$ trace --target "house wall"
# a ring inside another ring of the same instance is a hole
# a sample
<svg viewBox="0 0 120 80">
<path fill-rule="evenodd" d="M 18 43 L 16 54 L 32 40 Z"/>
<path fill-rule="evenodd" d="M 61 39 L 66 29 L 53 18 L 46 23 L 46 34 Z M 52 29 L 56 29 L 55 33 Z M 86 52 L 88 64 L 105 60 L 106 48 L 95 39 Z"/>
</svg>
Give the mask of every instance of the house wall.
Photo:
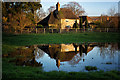
<svg viewBox="0 0 120 80">
<path fill-rule="evenodd" d="M 78 25 L 79 23 L 79 19 L 66 19 L 61 19 L 61 29 L 65 29 L 67 25 L 68 26 L 74 27 L 73 26 L 73 25 L 75 22 L 77 20 Z"/>
<path fill-rule="evenodd" d="M 66 52 L 75 51 L 75 46 L 74 48 L 73 44 L 66 44 L 68 45 L 64 44 L 61 44 L 61 52 Z M 79 47 L 77 47 L 77 51 L 79 51 Z"/>
<path fill-rule="evenodd" d="M 58 25 L 56 24 L 48 24 L 48 26 L 56 27 Z"/>
</svg>

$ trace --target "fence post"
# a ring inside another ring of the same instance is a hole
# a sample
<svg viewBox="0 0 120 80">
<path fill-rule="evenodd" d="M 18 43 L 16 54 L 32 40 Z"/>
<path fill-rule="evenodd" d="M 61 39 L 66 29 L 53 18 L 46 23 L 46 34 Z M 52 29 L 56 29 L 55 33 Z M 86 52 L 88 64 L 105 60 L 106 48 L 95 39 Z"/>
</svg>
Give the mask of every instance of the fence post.
<svg viewBox="0 0 120 80">
<path fill-rule="evenodd" d="M 21 35 L 23 31 L 21 29 Z"/>
<path fill-rule="evenodd" d="M 100 27 L 100 31 L 101 33 L 101 29 Z"/>
<path fill-rule="evenodd" d="M 80 28 L 80 32 L 82 32 L 82 28 Z"/>
<path fill-rule="evenodd" d="M 68 29 L 68 33 L 70 30 L 71 29 Z"/>
<path fill-rule="evenodd" d="M 52 34 L 53 32 L 53 27 L 52 29 Z"/>
<path fill-rule="evenodd" d="M 29 33 L 29 27 L 28 29 L 28 35 Z"/>
<path fill-rule="evenodd" d="M 60 29 L 60 34 L 61 32 L 61 27 Z"/>
<path fill-rule="evenodd" d="M 44 29 L 44 35 L 45 33 L 45 27 Z"/>
<path fill-rule="evenodd" d="M 107 31 L 108 33 L 108 29 L 107 27 Z"/>
<path fill-rule="evenodd" d="M 37 32 L 37 27 L 36 29 L 36 34 Z"/>
<path fill-rule="evenodd" d="M 77 33 L 77 29 L 76 27 L 76 31 Z"/>
</svg>

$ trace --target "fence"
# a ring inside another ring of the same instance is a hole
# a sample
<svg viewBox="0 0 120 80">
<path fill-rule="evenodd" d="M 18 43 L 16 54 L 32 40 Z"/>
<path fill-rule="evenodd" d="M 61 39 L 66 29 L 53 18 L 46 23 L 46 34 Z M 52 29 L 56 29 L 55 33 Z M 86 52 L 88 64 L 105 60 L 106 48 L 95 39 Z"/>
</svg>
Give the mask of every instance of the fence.
<svg viewBox="0 0 120 80">
<path fill-rule="evenodd" d="M 45 33 L 43 34 L 48 33 L 74 33 L 87 32 L 119 32 L 119 29 L 111 28 L 93 28 L 95 29 L 87 28 L 88 29 L 80 28 L 74 28 L 66 29 L 62 29 L 48 28 L 33 28 L 35 29 L 31 28 L 25 28 L 27 29 L 23 29 L 22 31 L 17 31 L 14 33 L 20 33 L 24 34 L 29 33 L 27 34 L 32 33 L 37 33 L 35 34 L 41 33 Z"/>
<path fill-rule="evenodd" d="M 81 32 L 119 32 L 119 30 L 118 29 L 110 28 L 93 28 L 95 29 L 86 28 L 88 29 L 78 28 L 65 29 L 61 29 L 49 28 L 35 28 L 37 29 L 29 30 L 31 29 L 26 29 L 21 32 L 24 33 L 70 33 L 74 32 L 72 33 Z"/>
</svg>

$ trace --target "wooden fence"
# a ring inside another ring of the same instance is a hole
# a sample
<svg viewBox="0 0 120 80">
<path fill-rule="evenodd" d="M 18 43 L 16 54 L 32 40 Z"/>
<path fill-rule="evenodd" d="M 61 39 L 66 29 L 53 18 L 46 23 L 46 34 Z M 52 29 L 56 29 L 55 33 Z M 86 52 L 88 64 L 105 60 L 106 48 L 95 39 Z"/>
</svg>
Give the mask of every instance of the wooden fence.
<svg viewBox="0 0 120 80">
<path fill-rule="evenodd" d="M 119 32 L 119 30 L 118 29 L 110 28 L 99 28 L 89 29 L 91 28 L 86 29 L 80 28 L 82 29 L 78 28 L 65 29 L 61 29 L 49 28 L 38 28 L 34 29 L 30 30 L 32 29 L 26 29 L 21 32 L 24 33 L 71 33 L 84 32 Z"/>
<path fill-rule="evenodd" d="M 23 31 L 18 31 L 14 32 L 19 34 L 20 33 L 24 34 L 29 33 L 27 34 L 32 33 L 37 33 L 35 34 L 44 33 L 44 34 L 47 33 L 74 33 L 87 32 L 119 32 L 119 30 L 114 28 L 96 28 L 92 29 L 88 28 L 87 29 L 81 28 L 74 28 L 66 29 L 62 29 L 48 28 L 33 28 L 35 29 L 31 28 L 27 28 L 25 29 L 21 30 Z"/>
</svg>

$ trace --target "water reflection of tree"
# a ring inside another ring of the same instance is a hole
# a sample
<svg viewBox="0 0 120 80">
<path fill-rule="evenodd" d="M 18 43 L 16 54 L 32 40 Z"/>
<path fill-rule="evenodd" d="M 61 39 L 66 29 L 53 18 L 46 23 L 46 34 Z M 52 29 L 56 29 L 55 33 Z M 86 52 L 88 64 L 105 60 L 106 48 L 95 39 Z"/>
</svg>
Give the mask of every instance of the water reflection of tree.
<svg viewBox="0 0 120 80">
<path fill-rule="evenodd" d="M 74 47 L 78 47 L 79 46 L 79 54 L 77 54 L 72 58 L 73 59 L 68 62 L 70 65 L 74 65 L 79 63 L 80 59 L 81 61 L 84 56 L 84 53 L 86 56 L 89 51 L 88 52 L 88 47 L 90 46 L 86 45 L 82 45 L 75 46 L 75 43 L 74 45 L 73 43 Z M 76 48 L 75 51 L 76 53 Z"/>
<path fill-rule="evenodd" d="M 74 65 L 79 63 L 79 61 L 83 58 L 79 56 L 81 55 L 78 54 L 76 55 L 72 58 L 73 59 L 68 62 L 70 65 Z"/>
<path fill-rule="evenodd" d="M 37 47 L 36 47 L 34 51 L 35 57 L 36 59 L 40 59 L 38 58 L 43 57 L 44 53 L 44 51 L 43 51 Z"/>
<path fill-rule="evenodd" d="M 19 48 L 13 52 L 12 53 L 8 53 L 8 54 L 7 58 L 8 57 L 16 58 L 13 60 L 8 61 L 10 62 L 14 62 L 17 64 L 15 65 L 28 66 L 42 66 L 42 64 L 37 62 L 36 63 L 34 52 L 34 46 L 28 46 L 30 47 L 25 48 L 27 47 L 23 47 Z"/>
<path fill-rule="evenodd" d="M 100 47 L 100 54 L 103 58 L 107 57 L 114 58 L 116 54 L 115 55 L 116 51 L 117 49 L 118 51 L 118 43 L 112 43 L 110 44 L 106 43 Z"/>
</svg>

